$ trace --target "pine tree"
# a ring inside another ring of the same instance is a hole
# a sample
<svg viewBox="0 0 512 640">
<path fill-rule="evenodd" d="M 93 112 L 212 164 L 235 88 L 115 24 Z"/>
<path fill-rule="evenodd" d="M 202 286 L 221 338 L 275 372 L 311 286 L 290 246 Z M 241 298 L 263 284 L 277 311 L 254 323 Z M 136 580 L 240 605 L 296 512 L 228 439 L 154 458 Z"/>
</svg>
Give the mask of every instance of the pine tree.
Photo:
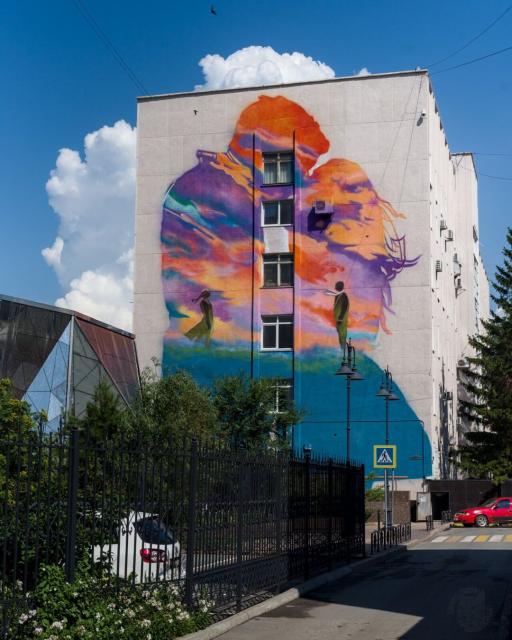
<svg viewBox="0 0 512 640">
<path fill-rule="evenodd" d="M 459 450 L 459 466 L 467 471 L 472 477 L 491 477 L 495 485 L 512 476 L 512 228 L 508 228 L 507 243 L 503 251 L 504 258 L 503 265 L 498 267 L 493 285 L 494 293 L 490 296 L 496 305 L 496 310 L 492 311 L 489 320 L 483 322 L 483 331 L 469 340 L 470 344 L 475 350 L 475 356 L 468 359 L 471 368 L 465 375 L 464 386 L 471 400 L 462 403 L 462 411 L 479 426 L 479 430 L 466 433 L 466 442 Z"/>
</svg>

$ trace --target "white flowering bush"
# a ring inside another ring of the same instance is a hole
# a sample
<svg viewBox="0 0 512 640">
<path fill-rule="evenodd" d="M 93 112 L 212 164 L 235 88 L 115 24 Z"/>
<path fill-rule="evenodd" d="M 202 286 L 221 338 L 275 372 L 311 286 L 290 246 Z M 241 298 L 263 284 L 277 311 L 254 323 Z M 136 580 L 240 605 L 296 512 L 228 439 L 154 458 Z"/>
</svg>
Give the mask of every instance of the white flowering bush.
<svg viewBox="0 0 512 640">
<path fill-rule="evenodd" d="M 180 590 L 174 584 L 158 583 L 143 588 L 121 583 L 116 590 L 108 576 L 97 571 L 85 561 L 78 566 L 76 580 L 71 585 L 66 582 L 63 568 L 53 565 L 43 568 L 43 577 L 34 592 L 30 594 L 30 609 L 20 610 L 11 625 L 9 638 L 36 638 L 40 640 L 97 640 L 126 638 L 130 640 L 169 640 L 206 627 L 211 621 L 211 603 L 204 597 L 199 596 L 196 611 L 188 612 L 183 605 Z"/>
</svg>

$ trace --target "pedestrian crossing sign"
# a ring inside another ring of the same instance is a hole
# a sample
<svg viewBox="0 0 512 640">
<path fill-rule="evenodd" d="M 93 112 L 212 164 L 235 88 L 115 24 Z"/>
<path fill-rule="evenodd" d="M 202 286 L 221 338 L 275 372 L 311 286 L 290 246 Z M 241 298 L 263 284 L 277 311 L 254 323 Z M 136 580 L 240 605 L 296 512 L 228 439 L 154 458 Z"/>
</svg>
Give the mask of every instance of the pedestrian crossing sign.
<svg viewBox="0 0 512 640">
<path fill-rule="evenodd" d="M 397 449 L 396 445 L 374 445 L 373 449 L 374 453 L 374 468 L 383 469 L 395 469 L 397 466 L 397 455 L 396 451 Z"/>
</svg>

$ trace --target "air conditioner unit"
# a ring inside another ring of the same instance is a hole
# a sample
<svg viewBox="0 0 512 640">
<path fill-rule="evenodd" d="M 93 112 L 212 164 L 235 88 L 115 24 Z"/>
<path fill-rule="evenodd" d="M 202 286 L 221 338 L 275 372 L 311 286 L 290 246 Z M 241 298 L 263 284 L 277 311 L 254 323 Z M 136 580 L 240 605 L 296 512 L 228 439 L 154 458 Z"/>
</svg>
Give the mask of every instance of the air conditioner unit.
<svg viewBox="0 0 512 640">
<path fill-rule="evenodd" d="M 458 254 L 456 253 L 454 253 L 453 258 L 454 263 L 458 263 L 459 262 L 458 258 Z"/>
<path fill-rule="evenodd" d="M 453 399 L 453 392 L 449 391 L 445 391 L 443 395 L 444 400 L 448 401 L 452 401 Z"/>
<path fill-rule="evenodd" d="M 333 206 L 330 202 L 323 200 L 317 200 L 314 204 L 314 210 L 316 214 L 333 214 L 334 211 Z"/>
<path fill-rule="evenodd" d="M 442 272 L 442 261 L 440 260 L 436 260 L 435 265 L 436 274 L 437 273 Z"/>
<path fill-rule="evenodd" d="M 443 231 L 447 229 L 448 228 L 447 225 L 446 221 L 443 219 L 441 219 L 440 224 L 440 230 Z"/>
<path fill-rule="evenodd" d="M 447 231 L 446 240 L 449 241 L 453 241 L 454 237 L 452 229 Z"/>
</svg>

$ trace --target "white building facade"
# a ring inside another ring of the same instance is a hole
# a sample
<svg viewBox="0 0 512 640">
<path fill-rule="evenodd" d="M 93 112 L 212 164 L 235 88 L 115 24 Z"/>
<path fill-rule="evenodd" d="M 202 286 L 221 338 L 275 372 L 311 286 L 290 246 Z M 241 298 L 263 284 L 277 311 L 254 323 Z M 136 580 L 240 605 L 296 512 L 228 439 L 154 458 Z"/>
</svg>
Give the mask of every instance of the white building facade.
<svg viewBox="0 0 512 640">
<path fill-rule="evenodd" d="M 237 373 L 276 378 L 276 397 L 283 405 L 291 395 L 306 415 L 292 435 L 296 450 L 308 445 L 321 454 L 357 458 L 371 471 L 373 445 L 384 442 L 385 414 L 383 400 L 375 395 L 388 366 L 399 402 L 390 403 L 389 438 L 398 448 L 396 473 L 403 486 L 420 490 L 425 477 L 457 477 L 448 455 L 467 427 L 458 416 L 459 375 L 471 351 L 467 338 L 478 331 L 489 310 L 489 288 L 479 249 L 477 179 L 471 154 L 450 152 L 427 72 L 417 71 L 266 87 L 139 98 L 135 270 L 135 329 L 140 365 L 150 365 L 153 357 L 161 362 L 164 375 L 178 368 L 189 370 L 201 383 L 210 384 L 216 376 Z M 365 380 L 352 383 L 349 423 L 345 379 L 335 375 L 348 340 L 355 349 L 356 365 Z"/>
</svg>

